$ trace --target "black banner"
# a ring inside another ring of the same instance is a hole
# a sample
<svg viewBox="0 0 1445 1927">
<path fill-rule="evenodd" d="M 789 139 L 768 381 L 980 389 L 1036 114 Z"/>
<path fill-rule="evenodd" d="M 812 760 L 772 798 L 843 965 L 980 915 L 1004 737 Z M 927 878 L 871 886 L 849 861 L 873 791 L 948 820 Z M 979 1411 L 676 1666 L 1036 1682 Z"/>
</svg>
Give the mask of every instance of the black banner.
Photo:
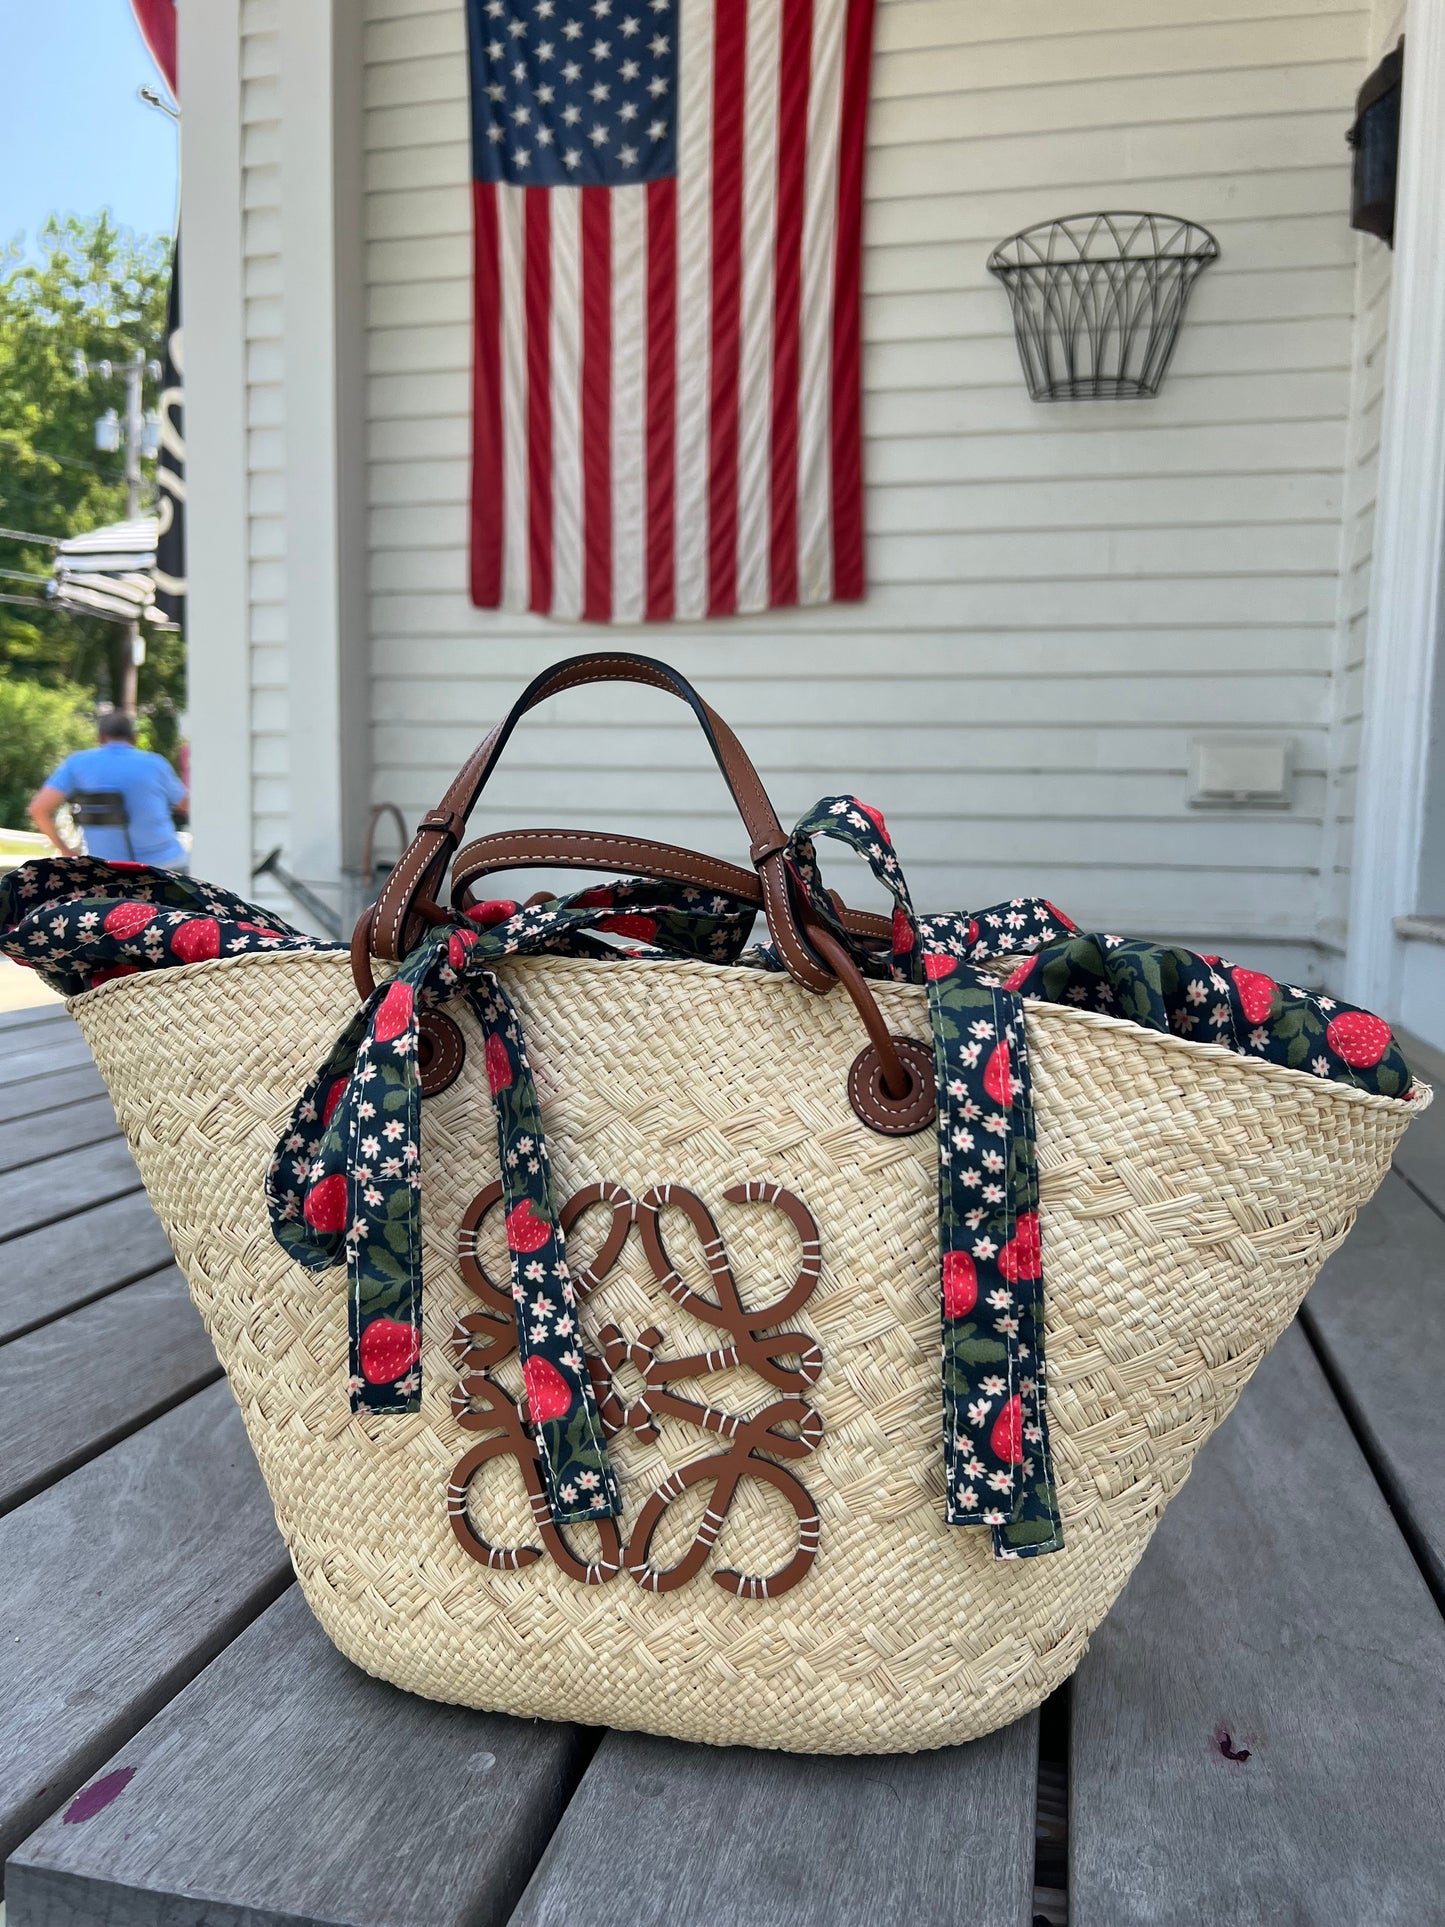
<svg viewBox="0 0 1445 1927">
<path fill-rule="evenodd" d="M 177 239 L 168 301 L 162 391 L 159 404 L 160 442 L 156 475 L 158 532 L 157 537 L 155 602 L 160 611 L 184 632 L 186 591 L 183 369 L 183 342 L 180 301 L 179 243 Z"/>
</svg>

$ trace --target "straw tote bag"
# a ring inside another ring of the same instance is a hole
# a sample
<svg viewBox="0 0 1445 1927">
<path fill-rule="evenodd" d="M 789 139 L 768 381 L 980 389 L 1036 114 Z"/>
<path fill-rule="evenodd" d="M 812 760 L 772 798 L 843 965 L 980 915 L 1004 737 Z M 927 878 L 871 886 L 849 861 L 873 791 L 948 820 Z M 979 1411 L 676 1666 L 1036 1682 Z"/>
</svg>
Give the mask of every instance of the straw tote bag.
<svg viewBox="0 0 1445 1927">
<path fill-rule="evenodd" d="M 65 986 L 242 1411 L 308 1602 L 335 1645 L 369 1671 L 440 1701 L 704 1740 L 824 1752 L 907 1751 L 978 1736 L 1032 1708 L 1074 1668 L 1191 1464 L 1378 1183 L 1407 1121 L 1425 1104 L 1381 1021 L 1212 958 L 1082 934 L 1051 904 L 1024 898 L 972 916 L 915 915 L 881 816 L 849 796 L 829 798 L 787 837 L 734 735 L 679 675 L 647 658 L 583 656 L 539 676 L 428 817 L 347 955 L 207 885 L 89 862 L 37 864 L 0 889 L 2 943 Z M 549 695 L 603 680 L 639 681 L 682 697 L 705 730 L 749 833 L 751 871 L 651 842 L 556 830 L 485 836 L 461 849 L 467 818 L 518 717 Z M 850 844 L 893 894 L 892 919 L 849 910 L 820 883 L 817 838 Z M 627 879 L 524 906 L 487 893 L 492 873 L 553 863 Z M 743 956 L 759 908 L 768 941 Z"/>
</svg>

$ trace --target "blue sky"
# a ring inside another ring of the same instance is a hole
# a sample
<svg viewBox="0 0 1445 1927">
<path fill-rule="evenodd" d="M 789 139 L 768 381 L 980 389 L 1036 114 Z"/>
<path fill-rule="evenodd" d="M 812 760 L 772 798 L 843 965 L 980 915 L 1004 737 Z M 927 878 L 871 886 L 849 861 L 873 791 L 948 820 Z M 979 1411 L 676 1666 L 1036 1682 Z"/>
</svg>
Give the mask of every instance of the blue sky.
<svg viewBox="0 0 1445 1927">
<path fill-rule="evenodd" d="M 0 0 L 0 37 L 8 73 L 5 104 L 0 116 L 0 246 L 23 234 L 26 253 L 32 252 L 37 230 L 50 212 L 90 215 L 107 206 L 121 223 L 145 232 L 171 232 L 175 216 L 177 147 L 174 123 L 137 99 L 137 87 L 150 84 L 165 92 L 126 0 Z"/>
</svg>

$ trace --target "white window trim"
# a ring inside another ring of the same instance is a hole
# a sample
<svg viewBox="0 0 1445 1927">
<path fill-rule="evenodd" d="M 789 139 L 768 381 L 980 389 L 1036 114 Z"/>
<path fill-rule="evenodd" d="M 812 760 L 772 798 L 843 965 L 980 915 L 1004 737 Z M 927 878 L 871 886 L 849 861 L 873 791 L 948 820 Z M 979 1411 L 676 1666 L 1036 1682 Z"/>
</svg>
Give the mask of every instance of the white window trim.
<svg viewBox="0 0 1445 1927">
<path fill-rule="evenodd" d="M 1350 998 L 1398 1018 L 1404 961 L 1394 918 L 1445 907 L 1418 902 L 1435 705 L 1435 661 L 1441 641 L 1442 567 L 1445 563 L 1445 138 L 1438 107 L 1445 98 L 1445 0 L 1413 0 L 1408 17 L 1401 135 L 1400 180 L 1364 691 L 1359 791 L 1351 866 L 1351 899 L 1345 989 Z"/>
</svg>

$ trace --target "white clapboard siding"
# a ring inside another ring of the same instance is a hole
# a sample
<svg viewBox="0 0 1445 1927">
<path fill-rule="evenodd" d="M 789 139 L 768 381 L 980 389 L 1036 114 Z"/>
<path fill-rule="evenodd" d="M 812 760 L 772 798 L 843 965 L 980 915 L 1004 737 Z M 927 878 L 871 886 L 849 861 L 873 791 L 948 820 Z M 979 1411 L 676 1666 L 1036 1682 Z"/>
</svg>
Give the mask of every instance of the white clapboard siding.
<svg viewBox="0 0 1445 1927">
<path fill-rule="evenodd" d="M 1350 771 L 1368 569 L 1369 499 L 1385 299 L 1347 227 L 1348 159 L 1342 138 L 1360 79 L 1389 25 L 1359 0 L 880 0 L 869 141 L 865 273 L 865 423 L 870 595 L 863 604 L 705 624 L 606 630 L 472 610 L 466 598 L 470 234 L 464 18 L 460 0 L 364 0 L 369 554 L 373 792 L 413 818 L 435 802 L 464 756 L 531 674 L 559 656 L 610 644 L 662 655 L 693 676 L 745 737 L 785 818 L 827 790 L 857 788 L 887 812 L 921 903 L 951 908 L 1039 890 L 1093 924 L 1219 942 L 1292 976 L 1317 975 L 1326 852 Z M 1024 392 L 1004 294 L 985 270 L 990 246 L 1032 220 L 1099 206 L 1158 208 L 1211 226 L 1223 256 L 1200 280 L 1163 394 L 1154 403 L 1033 405 Z M 616 686 L 568 694 L 522 725 L 475 821 L 479 830 L 530 822 L 616 828 L 743 856 L 743 838 L 687 712 L 652 692 Z M 1188 740 L 1200 728 L 1289 734 L 1297 773 L 1289 811 L 1204 813 L 1186 808 Z M 873 893 L 840 862 L 836 881 L 861 902 Z M 275 454 L 258 422 L 252 459 Z"/>
<path fill-rule="evenodd" d="M 1321 929 L 1326 977 L 1332 980 L 1342 966 L 1349 921 L 1350 870 L 1356 799 L 1377 481 L 1388 339 L 1393 256 L 1387 245 L 1371 236 L 1357 235 L 1356 241 L 1356 316 L 1340 562 L 1329 780 L 1324 848 Z M 1371 67 L 1395 44 L 1405 28 L 1406 0 L 1375 0 L 1367 62 Z"/>
<path fill-rule="evenodd" d="M 242 169 L 248 465 L 249 636 L 250 643 L 253 847 L 259 855 L 288 839 L 288 751 L 286 555 L 286 496 L 282 445 L 284 345 L 281 305 L 280 208 L 281 204 L 279 46 L 277 0 L 244 0 L 241 18 Z"/>
</svg>

